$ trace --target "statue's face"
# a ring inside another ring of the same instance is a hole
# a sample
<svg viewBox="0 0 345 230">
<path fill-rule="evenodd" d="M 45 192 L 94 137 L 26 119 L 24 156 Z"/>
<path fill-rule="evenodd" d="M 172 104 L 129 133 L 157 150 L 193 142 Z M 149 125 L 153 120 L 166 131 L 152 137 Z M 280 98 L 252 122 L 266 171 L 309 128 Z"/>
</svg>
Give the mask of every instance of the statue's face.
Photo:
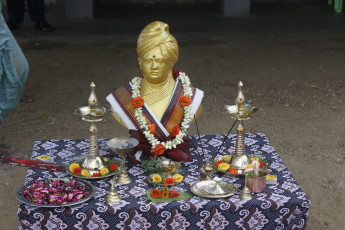
<svg viewBox="0 0 345 230">
<path fill-rule="evenodd" d="M 139 64 L 145 79 L 150 83 L 153 84 L 158 84 L 162 83 L 167 80 L 168 76 L 172 69 L 172 66 L 167 63 L 165 59 L 162 55 L 161 51 L 159 47 L 157 47 L 153 49 L 144 54 L 143 58 L 139 58 Z"/>
</svg>

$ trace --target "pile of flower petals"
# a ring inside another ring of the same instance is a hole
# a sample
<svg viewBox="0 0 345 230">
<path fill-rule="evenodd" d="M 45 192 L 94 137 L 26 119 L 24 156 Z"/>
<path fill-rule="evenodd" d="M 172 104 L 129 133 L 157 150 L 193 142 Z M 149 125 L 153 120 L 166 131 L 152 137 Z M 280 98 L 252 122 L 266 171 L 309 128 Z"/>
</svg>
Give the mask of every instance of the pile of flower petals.
<svg viewBox="0 0 345 230">
<path fill-rule="evenodd" d="M 72 178 L 70 182 L 68 183 L 61 180 L 56 180 L 54 181 L 50 179 L 46 181 L 38 180 L 34 180 L 30 186 L 22 191 L 22 197 L 31 202 L 44 205 L 46 204 L 53 205 L 62 205 L 78 201 L 89 194 L 89 188 L 79 183 L 76 178 Z"/>
</svg>

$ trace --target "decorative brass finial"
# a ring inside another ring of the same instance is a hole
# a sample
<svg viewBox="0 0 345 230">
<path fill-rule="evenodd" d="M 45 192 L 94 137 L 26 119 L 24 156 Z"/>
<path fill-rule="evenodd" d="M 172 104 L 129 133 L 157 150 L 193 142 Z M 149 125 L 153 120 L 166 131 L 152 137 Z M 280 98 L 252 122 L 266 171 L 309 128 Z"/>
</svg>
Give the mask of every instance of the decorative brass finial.
<svg viewBox="0 0 345 230">
<path fill-rule="evenodd" d="M 98 99 L 96 95 L 95 90 L 96 86 L 94 82 L 93 81 L 90 85 L 91 91 L 88 101 L 90 107 L 92 108 L 96 108 L 98 104 Z"/>
<path fill-rule="evenodd" d="M 242 81 L 239 81 L 238 86 L 238 94 L 236 100 L 236 104 L 238 108 L 238 113 L 241 115 L 243 115 L 243 111 L 244 103 L 245 100 L 244 95 L 242 91 L 243 84 Z"/>
</svg>

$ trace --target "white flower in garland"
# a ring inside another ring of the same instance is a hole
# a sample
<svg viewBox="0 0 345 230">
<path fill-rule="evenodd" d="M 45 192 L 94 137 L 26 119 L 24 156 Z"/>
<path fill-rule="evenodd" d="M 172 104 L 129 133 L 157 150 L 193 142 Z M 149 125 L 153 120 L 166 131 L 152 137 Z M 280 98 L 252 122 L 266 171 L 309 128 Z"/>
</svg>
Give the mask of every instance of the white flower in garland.
<svg viewBox="0 0 345 230">
<path fill-rule="evenodd" d="M 183 96 L 181 96 L 180 102 L 184 109 L 184 116 L 181 127 L 185 132 L 181 132 L 179 127 L 174 127 L 176 135 L 174 139 L 170 141 L 165 142 L 161 142 L 154 136 L 155 126 L 154 124 L 149 125 L 146 123 L 146 119 L 143 114 L 142 106 L 144 105 L 144 101 L 141 96 L 140 89 L 142 78 L 136 77 L 131 81 L 132 93 L 132 104 L 135 108 L 135 116 L 146 138 L 149 142 L 154 150 L 155 154 L 162 155 L 166 149 L 172 149 L 183 142 L 183 139 L 186 135 L 185 131 L 188 129 L 189 125 L 193 118 L 191 99 L 193 94 L 191 87 L 190 88 L 191 83 L 188 77 L 184 72 L 180 72 L 180 73 L 176 80 L 181 80 L 183 91 Z"/>
</svg>

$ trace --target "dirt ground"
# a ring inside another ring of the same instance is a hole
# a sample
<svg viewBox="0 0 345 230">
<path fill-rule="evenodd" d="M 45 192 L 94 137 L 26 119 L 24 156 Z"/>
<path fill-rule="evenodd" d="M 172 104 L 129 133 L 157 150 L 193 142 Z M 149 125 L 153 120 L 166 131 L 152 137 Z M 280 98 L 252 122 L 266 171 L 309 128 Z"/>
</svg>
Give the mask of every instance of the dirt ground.
<svg viewBox="0 0 345 230">
<path fill-rule="evenodd" d="M 294 5 L 260 4 L 252 5 L 251 17 L 223 18 L 212 6 L 163 8 L 149 7 L 121 7 L 109 9 L 99 7 L 95 19 L 81 20 L 69 20 L 64 17 L 64 7 L 47 7 L 47 20 L 56 27 L 56 32 L 46 33 L 35 31 L 27 16 L 21 29 L 14 33 L 30 64 L 30 72 L 24 92 L 37 98 L 34 103 L 20 103 L 0 125 L 0 143 L 10 144 L 17 149 L 13 156 L 30 158 L 34 140 L 88 138 L 88 125 L 72 113 L 76 108 L 87 103 L 90 82 L 95 80 L 99 101 L 106 106 L 105 96 L 140 73 L 135 50 L 137 37 L 143 27 L 151 21 L 160 20 L 169 23 L 171 32 L 179 42 L 180 52 L 179 62 L 174 68 L 185 70 L 194 85 L 204 91 L 203 110 L 198 122 L 202 134 L 226 133 L 233 121 L 223 112 L 223 105 L 234 103 L 238 81 L 243 80 L 245 97 L 262 110 L 244 125 L 247 132 L 261 132 L 266 134 L 271 143 L 311 200 L 310 216 L 308 220 L 308 229 L 343 229 L 345 225 L 345 146 L 345 115 L 345 13 L 337 14 L 325 5 L 307 3 Z M 16 229 L 18 224 L 17 211 L 18 203 L 15 197 L 16 190 L 23 185 L 27 169 L 3 164 L 0 168 L 0 205 L 1 229 Z M 100 138 L 127 135 L 127 131 L 109 117 L 98 125 Z M 196 134 L 196 128 L 190 128 L 190 134 Z"/>
</svg>

